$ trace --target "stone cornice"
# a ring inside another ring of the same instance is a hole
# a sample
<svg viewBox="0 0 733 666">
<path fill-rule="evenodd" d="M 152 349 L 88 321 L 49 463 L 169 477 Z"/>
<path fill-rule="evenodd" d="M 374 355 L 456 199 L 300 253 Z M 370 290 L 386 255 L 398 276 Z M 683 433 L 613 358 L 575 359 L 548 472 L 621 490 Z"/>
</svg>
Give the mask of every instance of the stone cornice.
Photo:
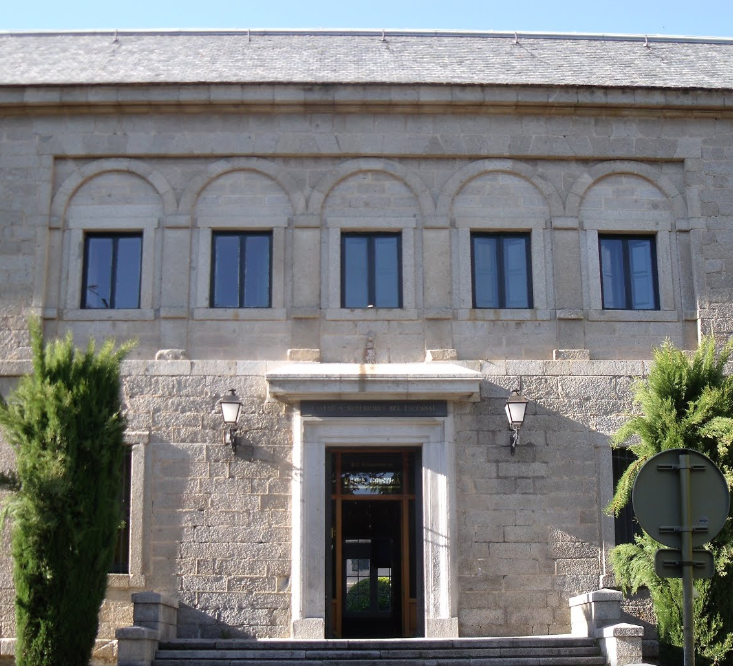
<svg viewBox="0 0 733 666">
<path fill-rule="evenodd" d="M 536 113 L 540 110 L 560 114 L 588 113 L 639 114 L 685 116 L 733 114 L 733 90 L 568 87 L 564 86 L 525 86 L 365 84 L 356 85 L 282 84 L 187 84 L 183 85 L 82 85 L 0 86 L 0 114 L 44 113 L 90 113 L 107 112 L 134 113 L 158 111 L 171 112 L 241 112 L 243 107 L 253 111 L 286 112 L 368 111 L 377 112 L 427 112 Z"/>
</svg>

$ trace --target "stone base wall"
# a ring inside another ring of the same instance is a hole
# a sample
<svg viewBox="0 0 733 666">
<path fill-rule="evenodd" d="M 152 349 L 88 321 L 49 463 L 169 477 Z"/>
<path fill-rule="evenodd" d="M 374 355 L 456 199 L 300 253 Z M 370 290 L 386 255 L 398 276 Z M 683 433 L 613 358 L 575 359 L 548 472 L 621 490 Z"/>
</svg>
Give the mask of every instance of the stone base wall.
<svg viewBox="0 0 733 666">
<path fill-rule="evenodd" d="M 123 390 L 131 429 L 149 433 L 145 464 L 148 475 L 145 490 L 149 495 L 145 581 L 146 588 L 171 595 L 179 599 L 178 630 L 179 637 L 283 637 L 289 635 L 290 523 L 291 435 L 289 413 L 283 404 L 266 400 L 265 363 L 173 361 L 126 362 Z M 214 403 L 232 387 L 245 399 L 240 425 L 244 437 L 236 455 L 222 441 L 223 425 Z"/>
<path fill-rule="evenodd" d="M 460 622 L 462 635 L 487 635 L 564 633 L 569 627 L 568 597 L 596 589 L 608 569 L 605 554 L 613 544 L 613 521 L 601 512 L 612 493 L 610 437 L 631 409 L 631 382 L 646 369 L 644 362 L 594 362 L 582 361 L 518 362 L 481 363 L 484 377 L 480 404 L 456 404 L 456 439 L 459 545 Z M 521 385 L 523 394 L 531 400 L 515 456 L 511 457 L 503 404 L 510 390 Z"/>
<path fill-rule="evenodd" d="M 144 473 L 133 501 L 133 536 L 142 542 L 139 569 L 110 579 L 112 587 L 101 613 L 100 636 L 113 638 L 115 627 L 130 626 L 130 593 L 140 589 L 156 590 L 179 599 L 178 633 L 179 637 L 286 637 L 290 635 L 291 503 L 293 408 L 268 398 L 264 373 L 278 364 L 252 361 L 125 361 L 123 390 L 131 440 L 139 442 Z M 632 380 L 646 372 L 646 362 L 565 361 L 513 362 L 482 362 L 481 402 L 452 405 L 455 432 L 457 536 L 455 564 L 457 570 L 459 631 L 462 636 L 565 633 L 569 630 L 568 597 L 596 589 L 609 571 L 605 555 L 613 543 L 613 521 L 601 512 L 612 492 L 609 438 L 631 409 Z M 220 440 L 223 429 L 214 404 L 230 387 L 246 398 L 240 424 L 244 439 L 235 456 Z M 511 457 L 503 404 L 510 390 L 520 386 L 531 402 L 515 456 Z M 4 570 L 2 601 L 12 605 L 10 563 L 6 556 L 0 562 Z M 7 605 L 2 630 L 5 636 L 12 635 L 12 606 Z"/>
</svg>

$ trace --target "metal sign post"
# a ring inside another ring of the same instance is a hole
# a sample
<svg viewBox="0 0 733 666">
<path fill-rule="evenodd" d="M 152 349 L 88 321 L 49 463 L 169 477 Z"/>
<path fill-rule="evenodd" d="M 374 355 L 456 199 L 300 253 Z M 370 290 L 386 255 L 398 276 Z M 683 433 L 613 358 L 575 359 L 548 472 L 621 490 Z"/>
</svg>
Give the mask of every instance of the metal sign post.
<svg viewBox="0 0 733 666">
<path fill-rule="evenodd" d="M 708 458 L 699 452 L 688 449 L 670 449 L 654 456 L 639 470 L 632 493 L 632 501 L 637 520 L 648 534 L 661 543 L 672 548 L 658 550 L 655 557 L 655 571 L 661 577 L 681 577 L 683 585 L 683 606 L 684 666 L 694 666 L 693 607 L 693 578 L 709 578 L 715 573 L 712 554 L 699 547 L 715 537 L 725 524 L 729 512 L 730 498 L 726 480 L 719 468 Z"/>
<path fill-rule="evenodd" d="M 681 539 L 683 587 L 683 623 L 684 645 L 684 666 L 694 666 L 693 607 L 693 569 L 691 509 L 690 458 L 688 454 L 679 454 L 679 472 L 681 523 L 680 529 Z"/>
</svg>

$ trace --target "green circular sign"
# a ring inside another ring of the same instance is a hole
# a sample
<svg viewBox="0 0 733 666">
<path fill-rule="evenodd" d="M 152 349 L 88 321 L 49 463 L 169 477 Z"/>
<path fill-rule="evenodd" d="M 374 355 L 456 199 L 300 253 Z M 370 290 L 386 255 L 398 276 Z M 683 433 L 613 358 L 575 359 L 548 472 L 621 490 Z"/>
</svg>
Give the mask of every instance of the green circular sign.
<svg viewBox="0 0 733 666">
<path fill-rule="evenodd" d="M 690 523 L 693 547 L 699 547 L 714 538 L 723 527 L 728 516 L 730 503 L 729 490 L 724 476 L 718 467 L 704 454 L 690 449 L 670 449 L 657 454 L 647 461 L 637 475 L 632 492 L 632 501 L 636 519 L 648 534 L 661 543 L 672 548 L 681 548 L 681 534 L 682 522 L 680 475 L 680 455 L 688 455 L 690 467 Z"/>
</svg>

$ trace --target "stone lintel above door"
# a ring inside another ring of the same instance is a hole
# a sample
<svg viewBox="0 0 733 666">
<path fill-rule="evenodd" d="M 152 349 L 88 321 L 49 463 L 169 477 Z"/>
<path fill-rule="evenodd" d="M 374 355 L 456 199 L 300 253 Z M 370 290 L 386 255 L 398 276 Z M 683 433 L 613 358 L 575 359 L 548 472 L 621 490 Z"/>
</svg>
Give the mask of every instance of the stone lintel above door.
<svg viewBox="0 0 733 666">
<path fill-rule="evenodd" d="M 294 363 L 283 366 L 266 374 L 271 397 L 287 402 L 296 402 L 300 400 L 361 400 L 366 399 L 389 400 L 415 400 L 436 399 L 475 402 L 480 400 L 481 373 L 456 363 L 422 363 L 370 364 L 340 363 Z"/>
</svg>

